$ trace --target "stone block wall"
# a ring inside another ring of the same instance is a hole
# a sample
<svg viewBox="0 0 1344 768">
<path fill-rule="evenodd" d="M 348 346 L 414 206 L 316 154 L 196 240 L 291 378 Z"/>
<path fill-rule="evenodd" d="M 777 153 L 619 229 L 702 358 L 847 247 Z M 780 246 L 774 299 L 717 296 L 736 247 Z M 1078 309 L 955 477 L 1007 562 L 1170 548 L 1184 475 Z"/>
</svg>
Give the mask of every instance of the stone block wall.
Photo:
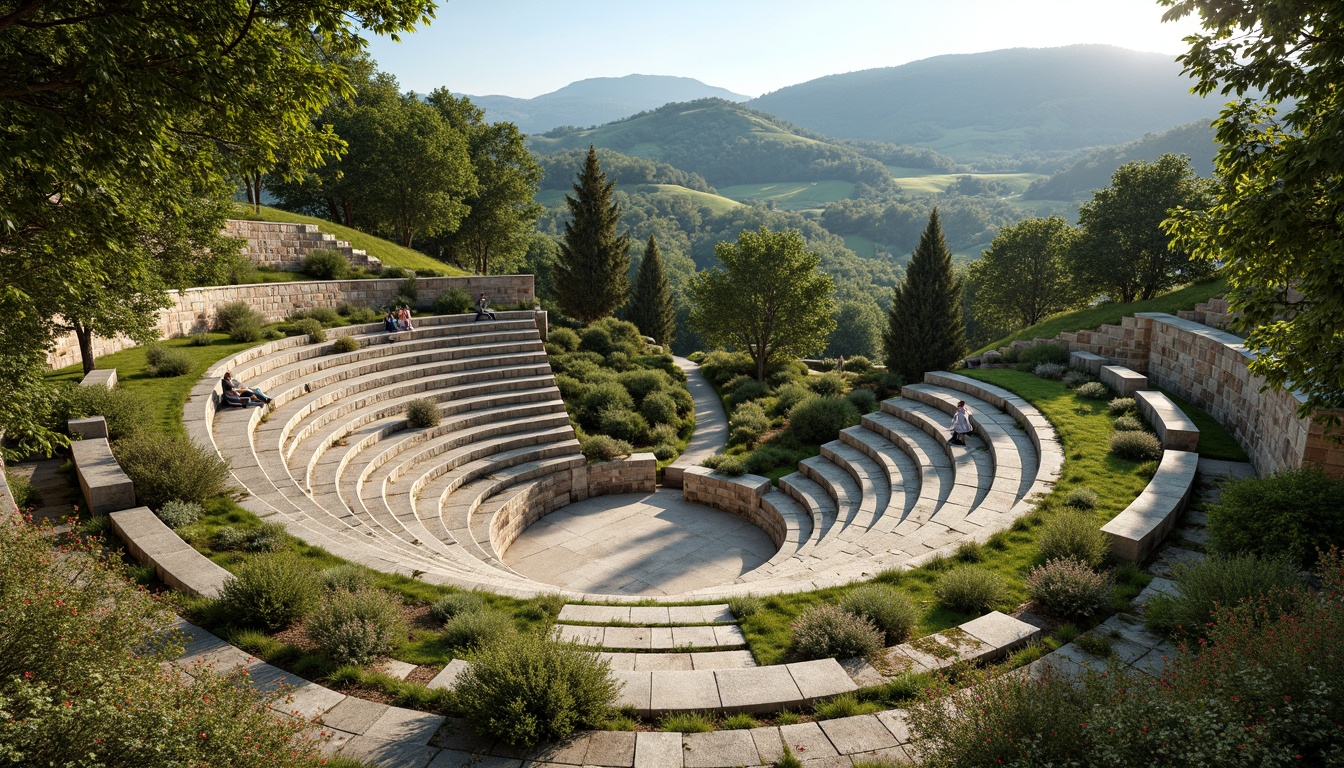
<svg viewBox="0 0 1344 768">
<path fill-rule="evenodd" d="M 242 252 L 255 265 L 279 270 L 294 271 L 301 268 L 304 258 L 314 250 L 332 250 L 341 254 L 353 266 L 376 272 L 382 268 L 381 260 L 368 255 L 366 251 L 354 248 L 347 242 L 339 240 L 332 235 L 321 232 L 317 225 L 239 220 L 225 220 L 224 235 L 245 240 Z"/>
<path fill-rule="evenodd" d="M 705 467 L 690 467 L 685 470 L 682 477 L 683 497 L 685 501 L 704 505 L 742 517 L 755 525 L 768 535 L 777 547 L 782 546 L 787 536 L 787 527 L 783 518 L 765 499 L 766 493 L 771 490 L 771 482 L 766 478 L 753 475 L 730 477 L 716 473 Z"/>
<path fill-rule="evenodd" d="M 635 453 L 624 459 L 588 465 L 587 492 L 590 497 L 626 493 L 653 493 L 656 489 L 656 477 L 657 461 L 652 453 Z"/>
<path fill-rule="evenodd" d="M 262 314 L 265 322 L 278 322 L 296 311 L 324 307 L 334 309 L 345 303 L 381 309 L 393 301 L 404 283 L 403 279 L 357 280 L 295 282 L 195 288 L 169 292 L 170 307 L 160 312 L 157 329 L 161 338 L 172 338 L 208 329 L 214 321 L 215 309 L 220 305 L 239 300 L 247 302 Z M 535 302 L 533 275 L 424 278 L 417 278 L 417 308 L 428 308 L 441 293 L 456 289 L 474 296 L 484 290 L 494 307 Z M 53 369 L 80 362 L 78 343 L 72 334 L 61 339 L 48 354 L 47 363 Z M 135 345 L 128 337 L 100 338 L 93 340 L 95 356 L 109 354 Z"/>
</svg>

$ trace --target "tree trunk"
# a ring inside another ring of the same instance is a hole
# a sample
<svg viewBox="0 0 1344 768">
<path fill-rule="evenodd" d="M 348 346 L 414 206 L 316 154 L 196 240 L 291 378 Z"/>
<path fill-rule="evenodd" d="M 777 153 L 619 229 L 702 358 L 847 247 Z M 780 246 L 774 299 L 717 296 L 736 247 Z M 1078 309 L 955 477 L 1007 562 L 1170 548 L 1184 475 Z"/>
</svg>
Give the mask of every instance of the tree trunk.
<svg viewBox="0 0 1344 768">
<path fill-rule="evenodd" d="M 353 227 L 353 202 L 348 200 L 342 202 L 343 204 L 344 221 L 339 222 L 346 226 Z"/>
<path fill-rule="evenodd" d="M 74 331 L 77 337 L 80 352 L 83 371 L 85 375 L 93 371 L 95 362 L 92 347 L 93 332 L 80 321 L 74 321 Z"/>
<path fill-rule="evenodd" d="M 757 381 L 765 382 L 765 374 L 767 355 L 763 347 L 760 349 L 756 357 L 756 377 Z"/>
</svg>

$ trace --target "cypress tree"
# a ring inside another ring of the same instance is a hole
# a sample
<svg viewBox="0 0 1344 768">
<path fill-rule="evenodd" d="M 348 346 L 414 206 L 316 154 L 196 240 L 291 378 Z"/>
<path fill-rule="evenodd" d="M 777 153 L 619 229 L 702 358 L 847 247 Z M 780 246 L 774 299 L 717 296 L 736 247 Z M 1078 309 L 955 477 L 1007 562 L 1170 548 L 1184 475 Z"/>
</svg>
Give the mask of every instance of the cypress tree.
<svg viewBox="0 0 1344 768">
<path fill-rule="evenodd" d="M 589 322 L 606 316 L 627 300 L 629 292 L 629 237 L 616 232 L 620 217 L 619 206 L 611 199 L 615 182 L 608 182 L 599 165 L 595 148 L 590 145 L 586 163 L 573 187 L 574 195 L 565 195 L 570 214 L 560 246 L 561 258 L 555 272 L 557 299 L 561 312 L 580 321 Z"/>
<path fill-rule="evenodd" d="M 926 371 L 946 369 L 962 358 L 966 351 L 966 339 L 962 313 L 962 281 L 953 271 L 951 254 L 944 240 L 936 207 L 931 215 L 901 282 L 895 289 L 884 340 L 886 363 L 890 371 L 897 373 L 907 382 L 919 382 Z"/>
<path fill-rule="evenodd" d="M 651 337 L 661 344 L 670 344 L 675 332 L 675 311 L 671 300 L 670 285 L 665 273 L 655 238 L 651 234 L 647 244 L 630 301 L 630 307 L 627 319 L 634 323 L 644 335 Z"/>
</svg>

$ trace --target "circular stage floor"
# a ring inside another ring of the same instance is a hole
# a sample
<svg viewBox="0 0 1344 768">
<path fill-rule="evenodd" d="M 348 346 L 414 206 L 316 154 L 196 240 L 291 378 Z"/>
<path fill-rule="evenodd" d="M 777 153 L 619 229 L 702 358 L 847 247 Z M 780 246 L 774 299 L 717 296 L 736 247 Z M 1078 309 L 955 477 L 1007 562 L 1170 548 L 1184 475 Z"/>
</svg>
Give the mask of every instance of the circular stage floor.
<svg viewBox="0 0 1344 768">
<path fill-rule="evenodd" d="M 599 497 L 566 506 L 528 527 L 505 553 L 504 563 L 519 573 L 537 581 L 588 593 L 659 596 L 678 594 L 702 588 L 732 583 L 736 578 L 768 561 L 777 551 L 769 537 L 757 527 L 735 515 L 684 501 L 679 489 L 645 494 L 627 494 Z"/>
</svg>

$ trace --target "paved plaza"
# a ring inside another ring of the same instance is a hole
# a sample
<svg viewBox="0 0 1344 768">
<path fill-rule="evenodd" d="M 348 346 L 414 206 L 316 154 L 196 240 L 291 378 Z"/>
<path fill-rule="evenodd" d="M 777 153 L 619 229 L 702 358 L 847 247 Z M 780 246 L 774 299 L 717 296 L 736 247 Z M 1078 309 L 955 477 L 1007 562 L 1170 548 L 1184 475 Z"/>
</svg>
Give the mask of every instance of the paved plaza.
<svg viewBox="0 0 1344 768">
<path fill-rule="evenodd" d="M 648 494 L 625 494 L 595 498 L 563 507 L 527 528 L 505 553 L 504 563 L 527 578 L 579 591 L 614 594 L 659 596 L 726 584 L 770 559 L 777 549 L 761 529 L 734 515 L 683 501 L 679 489 Z"/>
</svg>

